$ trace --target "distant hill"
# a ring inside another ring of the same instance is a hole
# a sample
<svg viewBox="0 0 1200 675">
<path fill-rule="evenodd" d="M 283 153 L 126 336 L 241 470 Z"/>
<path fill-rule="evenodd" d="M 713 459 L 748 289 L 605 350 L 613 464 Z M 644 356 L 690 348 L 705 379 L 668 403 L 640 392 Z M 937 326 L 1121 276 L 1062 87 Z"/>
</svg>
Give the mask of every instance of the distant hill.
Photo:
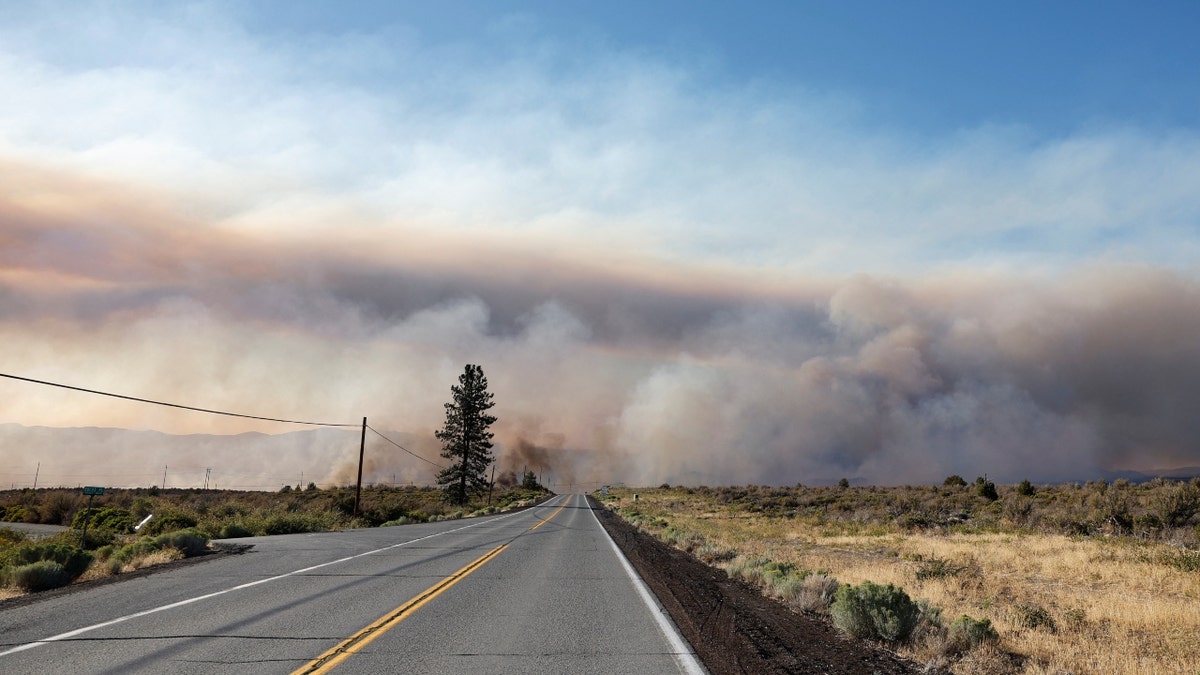
<svg viewBox="0 0 1200 675">
<path fill-rule="evenodd" d="M 37 487 L 71 487 L 90 484 L 111 487 L 139 487 L 164 486 L 173 487 L 197 488 L 206 486 L 230 489 L 272 490 L 314 482 L 321 486 L 352 484 L 356 480 L 360 433 L 357 429 L 316 428 L 277 434 L 250 432 L 233 435 L 198 434 L 174 435 L 156 431 L 90 427 L 78 428 L 31 427 L 10 423 L 0 424 L 0 487 L 32 487 L 36 477 Z M 430 483 L 430 465 L 402 452 L 374 434 L 368 432 L 363 483 Z M 436 460 L 437 449 L 423 448 L 421 438 L 397 432 L 385 432 L 391 439 Z"/>
<path fill-rule="evenodd" d="M 1107 480 L 1125 479 L 1134 483 L 1147 482 L 1159 477 L 1172 480 L 1189 480 L 1200 477 L 1200 466 L 1190 466 L 1171 469 L 1160 469 L 1145 471 L 1124 470 L 1105 472 L 1101 477 Z"/>
</svg>

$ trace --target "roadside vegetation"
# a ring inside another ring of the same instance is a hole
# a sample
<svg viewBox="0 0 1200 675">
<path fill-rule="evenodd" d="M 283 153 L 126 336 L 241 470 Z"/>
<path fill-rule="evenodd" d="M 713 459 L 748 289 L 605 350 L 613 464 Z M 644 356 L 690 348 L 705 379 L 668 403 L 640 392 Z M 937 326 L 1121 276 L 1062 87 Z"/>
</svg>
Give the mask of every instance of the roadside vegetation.
<svg viewBox="0 0 1200 675">
<path fill-rule="evenodd" d="M 1200 635 L 1200 480 L 1184 483 L 1158 480 L 1138 485 L 1122 481 L 1048 486 L 996 485 L 982 477 L 971 483 L 954 475 L 938 486 L 878 487 L 761 487 L 610 489 L 606 503 L 627 521 L 801 611 L 824 615 L 846 635 L 882 642 L 931 669 L 962 673 L 1199 673 L 1200 659 L 1195 636 Z"/>
<path fill-rule="evenodd" d="M 210 540 L 325 531 L 447 520 L 496 513 L 533 504 L 549 495 L 529 473 L 521 484 L 496 489 L 489 502 L 486 494 L 463 505 L 450 505 L 441 489 L 426 487 L 370 487 L 362 490 L 358 516 L 354 516 L 354 488 L 319 489 L 314 483 L 303 489 L 287 487 L 278 492 L 256 492 L 183 489 L 110 489 L 95 499 L 89 514 L 86 500 L 77 489 L 54 488 L 0 491 L 0 521 L 69 526 L 73 529 L 40 540 L 0 526 L 0 599 L 60 587 L 72 582 L 131 572 L 140 568 L 203 554 L 210 550 Z M 148 515 L 153 517 L 134 530 Z"/>
</svg>

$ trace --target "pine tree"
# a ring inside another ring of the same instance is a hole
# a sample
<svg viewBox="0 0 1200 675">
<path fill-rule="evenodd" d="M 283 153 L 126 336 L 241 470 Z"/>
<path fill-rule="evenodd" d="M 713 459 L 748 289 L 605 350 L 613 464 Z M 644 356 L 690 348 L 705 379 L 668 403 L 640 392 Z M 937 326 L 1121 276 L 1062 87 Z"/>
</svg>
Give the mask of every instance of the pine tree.
<svg viewBox="0 0 1200 675">
<path fill-rule="evenodd" d="M 487 391 L 487 380 L 480 366 L 468 364 L 459 379 L 459 384 L 451 387 L 453 400 L 445 404 L 446 415 L 444 427 L 435 434 L 442 443 L 442 457 L 454 461 L 451 465 L 439 473 L 437 479 L 449 502 L 459 505 L 466 504 L 470 496 L 483 494 L 488 488 L 486 470 L 492 461 L 491 451 L 493 434 L 488 428 L 498 419 L 486 412 L 494 405 L 493 394 Z"/>
</svg>

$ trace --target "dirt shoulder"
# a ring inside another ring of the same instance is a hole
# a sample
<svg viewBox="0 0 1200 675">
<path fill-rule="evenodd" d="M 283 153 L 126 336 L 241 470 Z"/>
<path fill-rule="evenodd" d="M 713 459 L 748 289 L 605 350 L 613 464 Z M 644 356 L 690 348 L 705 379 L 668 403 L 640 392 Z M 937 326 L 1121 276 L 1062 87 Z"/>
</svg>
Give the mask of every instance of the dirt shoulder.
<svg viewBox="0 0 1200 675">
<path fill-rule="evenodd" d="M 595 510 L 602 524 L 668 613 L 713 675 L 729 673 L 846 674 L 905 674 L 922 672 L 921 668 L 884 649 L 845 638 L 830 624 L 817 618 L 795 613 L 742 582 L 731 580 L 724 571 L 707 566 L 690 555 L 641 532 L 601 506 Z"/>
</svg>

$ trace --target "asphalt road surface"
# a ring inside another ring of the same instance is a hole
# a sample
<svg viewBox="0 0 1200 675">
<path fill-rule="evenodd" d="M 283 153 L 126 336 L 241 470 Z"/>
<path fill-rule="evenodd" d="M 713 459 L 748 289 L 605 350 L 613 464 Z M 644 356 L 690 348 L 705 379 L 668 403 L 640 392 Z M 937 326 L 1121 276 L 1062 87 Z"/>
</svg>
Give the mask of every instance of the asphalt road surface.
<svg viewBox="0 0 1200 675">
<path fill-rule="evenodd" d="M 696 673 L 704 671 L 653 599 L 638 582 L 597 521 L 584 495 L 567 495 L 525 511 L 492 517 L 385 528 L 237 540 L 255 545 L 250 552 L 86 590 L 0 611 L 0 673 L 320 673 Z"/>
<path fill-rule="evenodd" d="M 0 524 L 0 529 L 6 529 L 20 532 L 32 539 L 38 539 L 52 536 L 70 528 L 63 526 L 39 524 L 15 523 L 5 522 Z"/>
</svg>

